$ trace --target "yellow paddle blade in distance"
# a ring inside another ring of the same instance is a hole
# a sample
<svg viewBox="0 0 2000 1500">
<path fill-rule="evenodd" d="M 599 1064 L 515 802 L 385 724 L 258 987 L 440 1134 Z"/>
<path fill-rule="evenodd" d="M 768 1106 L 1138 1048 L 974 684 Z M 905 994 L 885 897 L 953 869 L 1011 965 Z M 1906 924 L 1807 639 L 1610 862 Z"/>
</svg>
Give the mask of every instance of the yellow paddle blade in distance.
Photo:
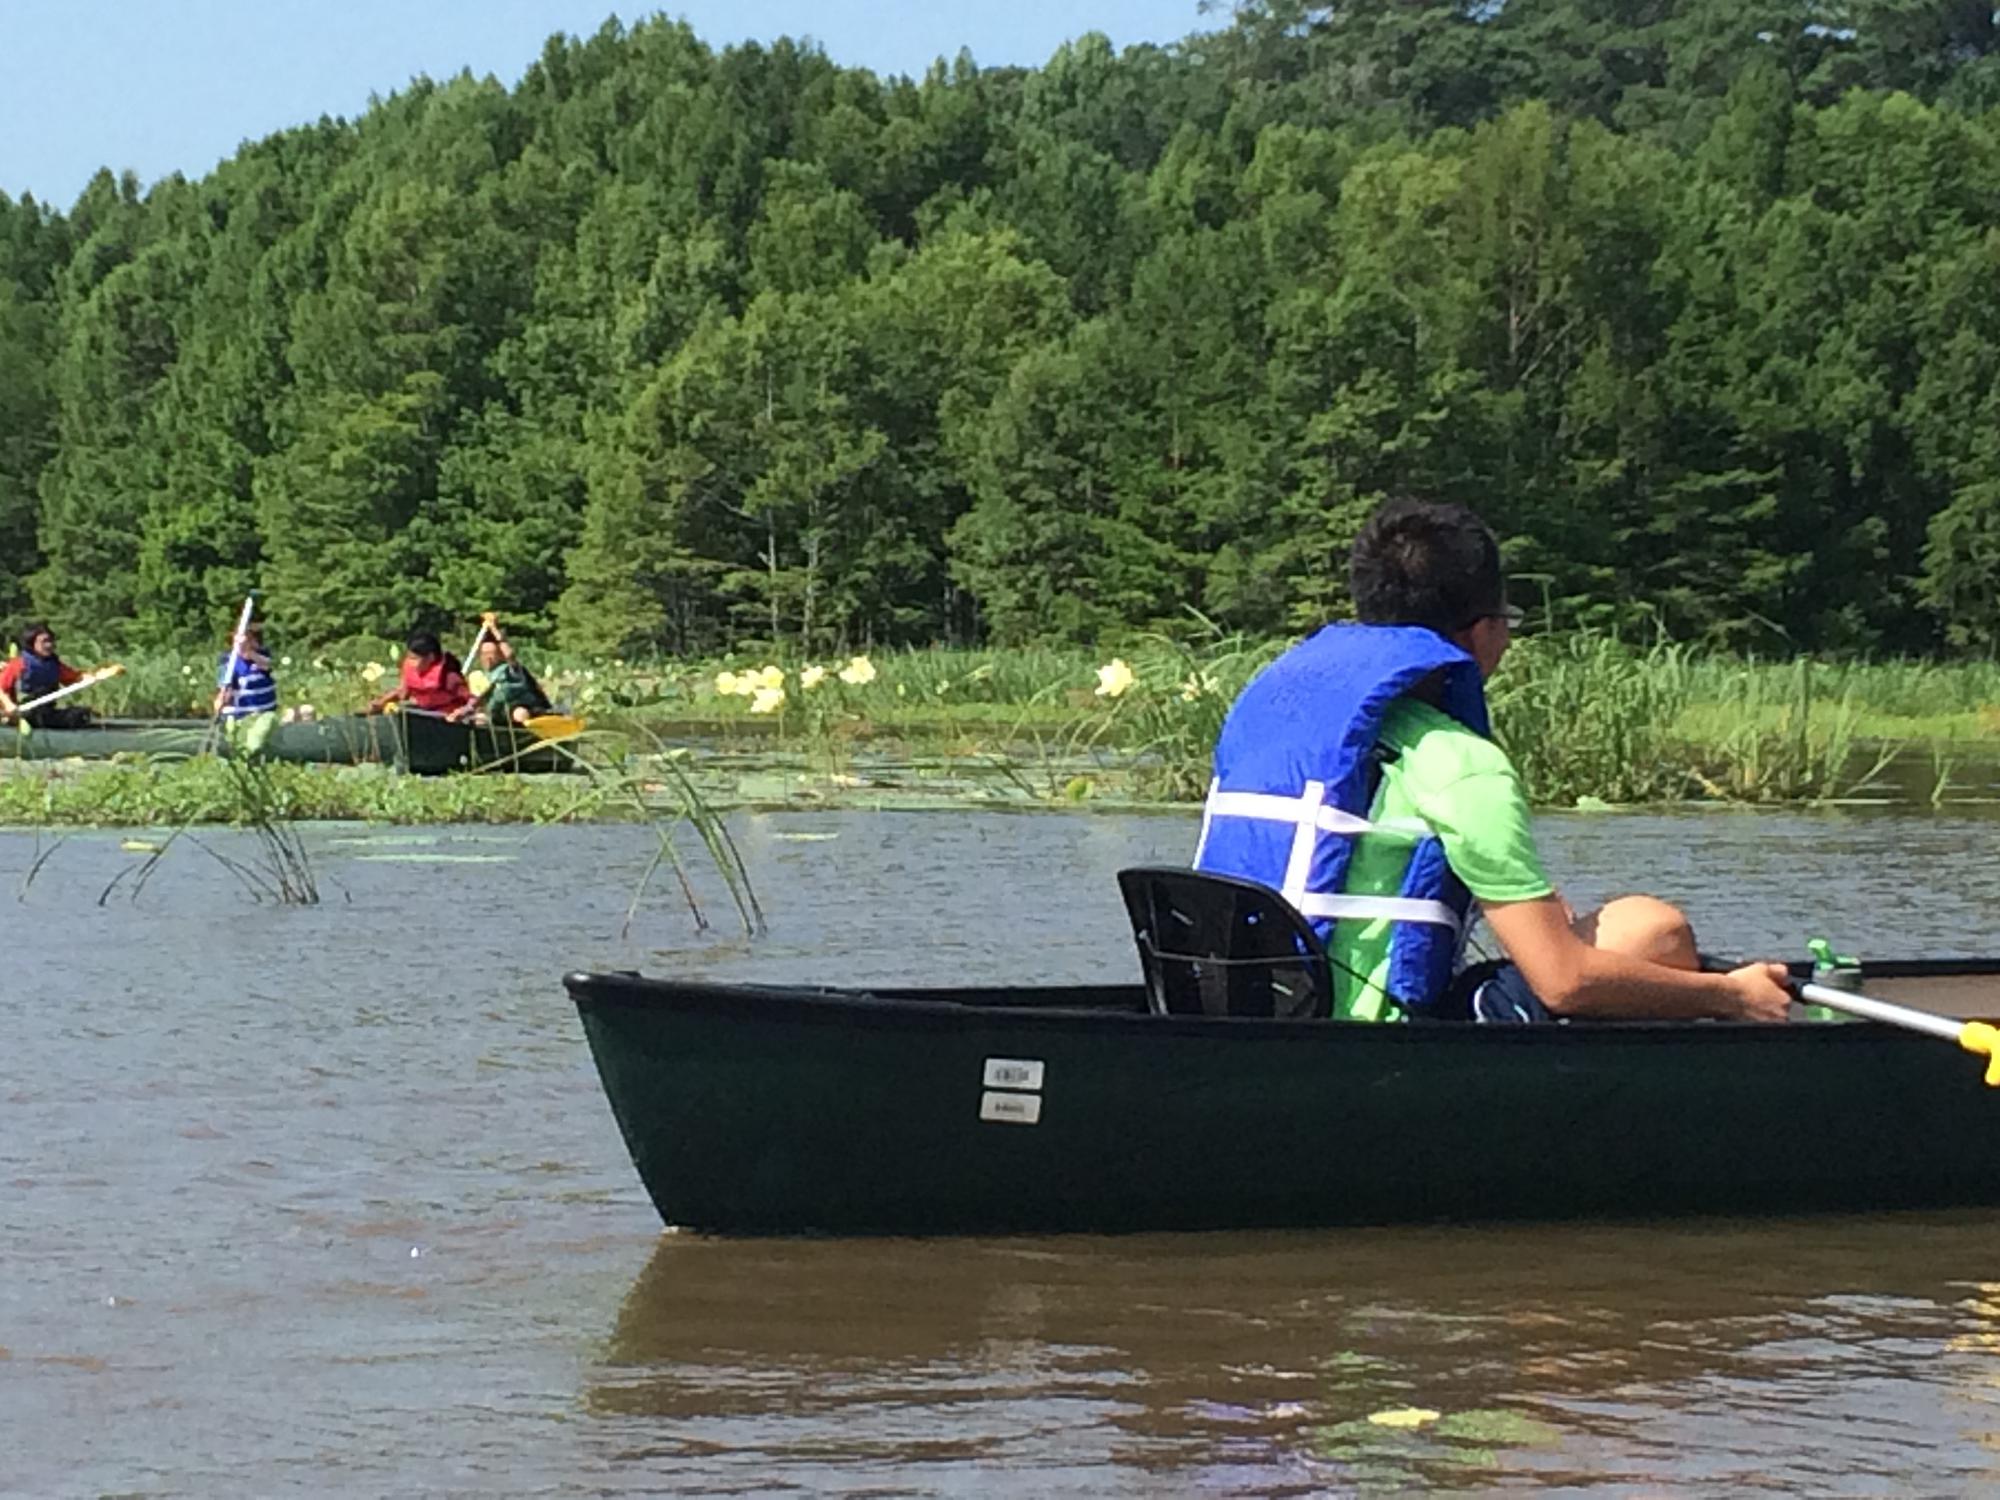
<svg viewBox="0 0 2000 1500">
<path fill-rule="evenodd" d="M 492 685 L 490 676 L 482 670 L 476 668 L 466 674 L 466 682 L 469 689 L 475 697 L 484 697 L 490 689 Z"/>
<path fill-rule="evenodd" d="M 586 721 L 573 715 L 546 714 L 527 719 L 522 727 L 542 740 L 555 740 L 571 738 L 583 733 L 586 727 Z"/>
<path fill-rule="evenodd" d="M 1967 1051 L 1988 1059 L 1985 1081 L 1989 1087 L 2000 1087 L 2000 1028 L 1984 1021 L 1970 1021 L 1962 1028 L 1958 1040 L 1960 1046 Z"/>
</svg>

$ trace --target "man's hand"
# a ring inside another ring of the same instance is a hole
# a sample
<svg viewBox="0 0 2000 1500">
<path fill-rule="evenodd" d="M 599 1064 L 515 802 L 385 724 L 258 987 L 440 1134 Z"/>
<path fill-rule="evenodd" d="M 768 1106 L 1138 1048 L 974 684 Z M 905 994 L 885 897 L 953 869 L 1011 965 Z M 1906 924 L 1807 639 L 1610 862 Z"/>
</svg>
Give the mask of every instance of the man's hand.
<svg viewBox="0 0 2000 1500">
<path fill-rule="evenodd" d="M 1758 1022 L 1786 1022 L 1793 994 L 1787 984 L 1788 974 L 1784 965 L 1772 962 L 1756 962 L 1731 970 L 1727 976 L 1742 1005 L 1742 1020 Z"/>
</svg>

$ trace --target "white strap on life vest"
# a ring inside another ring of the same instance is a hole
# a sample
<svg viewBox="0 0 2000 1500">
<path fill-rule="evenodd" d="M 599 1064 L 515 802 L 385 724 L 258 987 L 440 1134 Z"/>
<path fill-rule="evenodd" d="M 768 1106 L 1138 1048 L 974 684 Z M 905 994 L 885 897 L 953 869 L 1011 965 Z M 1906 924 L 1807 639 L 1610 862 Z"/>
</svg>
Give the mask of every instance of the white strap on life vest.
<svg viewBox="0 0 2000 1500">
<path fill-rule="evenodd" d="M 1291 902 L 1307 918 L 1329 918 L 1354 917 L 1369 920 L 1389 920 L 1435 924 L 1458 930 L 1461 924 L 1457 913 L 1444 902 L 1416 898 L 1358 895 L 1330 895 L 1308 893 Z"/>
<path fill-rule="evenodd" d="M 1373 834 L 1415 841 L 1430 831 L 1420 824 L 1400 819 L 1378 824 L 1326 804 L 1326 784 L 1319 780 L 1308 780 L 1300 796 L 1220 790 L 1219 779 L 1211 782 L 1196 857 L 1198 863 L 1214 817 L 1241 817 L 1294 824 L 1296 828 L 1280 893 L 1306 918 L 1355 918 L 1427 923 L 1444 926 L 1457 932 L 1461 927 L 1460 915 L 1444 902 L 1419 898 L 1313 893 L 1307 889 L 1318 838 L 1321 832 L 1346 837 Z"/>
</svg>

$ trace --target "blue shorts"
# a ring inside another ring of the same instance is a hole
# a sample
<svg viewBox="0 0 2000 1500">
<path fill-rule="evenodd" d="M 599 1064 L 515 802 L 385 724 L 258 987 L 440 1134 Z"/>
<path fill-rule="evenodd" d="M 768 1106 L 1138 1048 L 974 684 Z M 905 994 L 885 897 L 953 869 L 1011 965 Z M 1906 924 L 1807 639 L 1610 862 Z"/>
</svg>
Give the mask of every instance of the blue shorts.
<svg viewBox="0 0 2000 1500">
<path fill-rule="evenodd" d="M 1528 1024 L 1551 1023 L 1557 1019 L 1539 999 L 1517 967 L 1502 959 L 1472 965 L 1455 977 L 1450 991 L 1457 1003 L 1447 1007 L 1447 1014 L 1456 1011 L 1458 1003 L 1464 1006 L 1463 1018 L 1485 1024 Z"/>
</svg>

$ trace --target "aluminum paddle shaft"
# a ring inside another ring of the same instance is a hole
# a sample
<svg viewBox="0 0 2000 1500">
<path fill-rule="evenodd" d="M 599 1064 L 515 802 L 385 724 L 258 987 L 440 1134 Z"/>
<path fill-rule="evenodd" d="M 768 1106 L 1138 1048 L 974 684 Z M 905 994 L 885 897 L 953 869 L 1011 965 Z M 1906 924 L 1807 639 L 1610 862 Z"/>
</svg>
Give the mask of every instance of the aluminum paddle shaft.
<svg viewBox="0 0 2000 1500">
<path fill-rule="evenodd" d="M 233 689 L 238 665 L 242 659 L 244 639 L 254 615 L 258 592 L 253 589 L 246 597 L 240 610 L 216 696 L 216 702 L 203 737 L 202 752 L 205 756 L 210 750 L 227 701 L 224 695 Z"/>
<path fill-rule="evenodd" d="M 27 702 L 17 704 L 15 714 L 17 718 L 59 700 L 80 692 L 105 680 L 122 674 L 125 669 L 120 663 L 84 674 L 79 680 Z"/>
<path fill-rule="evenodd" d="M 1986 1084 L 2000 1088 L 2000 1029 L 1985 1021 L 1963 1021 L 1845 991 L 1811 983 L 1797 985 L 1797 994 L 1804 1000 L 1862 1018 L 1896 1026 L 1951 1041 L 1967 1051 L 1987 1058 Z"/>
</svg>

